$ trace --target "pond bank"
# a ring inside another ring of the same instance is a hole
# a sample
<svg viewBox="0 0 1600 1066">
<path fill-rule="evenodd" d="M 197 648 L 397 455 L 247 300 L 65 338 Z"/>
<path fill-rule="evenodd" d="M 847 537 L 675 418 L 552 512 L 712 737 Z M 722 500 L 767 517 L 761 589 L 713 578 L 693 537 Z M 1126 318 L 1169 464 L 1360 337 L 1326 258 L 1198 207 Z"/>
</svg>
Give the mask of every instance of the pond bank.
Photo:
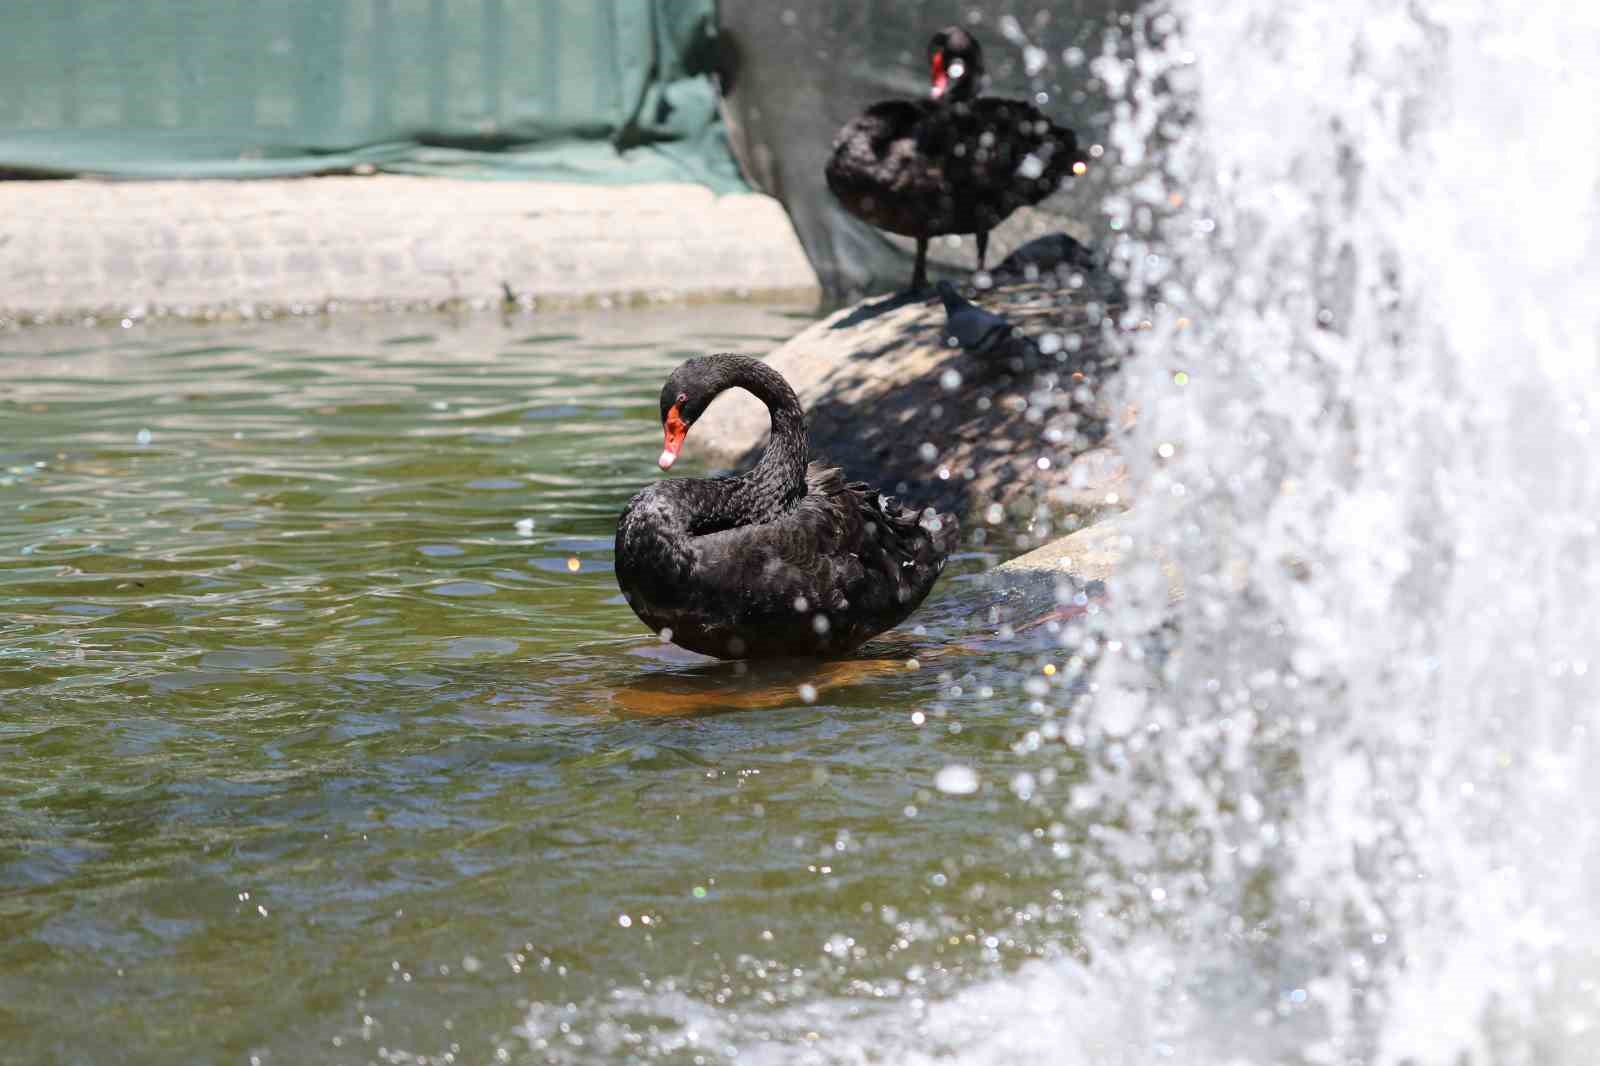
<svg viewBox="0 0 1600 1066">
<path fill-rule="evenodd" d="M 720 196 L 694 184 L 601 185 L 374 175 L 238 181 L 0 181 L 0 325 L 171 317 L 204 319 L 262 317 L 351 308 L 408 309 L 510 307 L 537 310 L 620 304 L 798 296 L 817 293 L 817 280 L 779 203 L 755 193 Z"/>
</svg>

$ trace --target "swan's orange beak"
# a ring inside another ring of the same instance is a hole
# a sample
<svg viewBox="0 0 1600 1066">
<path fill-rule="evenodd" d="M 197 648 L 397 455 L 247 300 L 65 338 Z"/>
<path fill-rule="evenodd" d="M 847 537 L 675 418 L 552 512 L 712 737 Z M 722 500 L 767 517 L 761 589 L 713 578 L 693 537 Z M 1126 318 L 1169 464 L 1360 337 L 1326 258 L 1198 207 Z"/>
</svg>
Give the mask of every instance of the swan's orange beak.
<svg viewBox="0 0 1600 1066">
<path fill-rule="evenodd" d="M 684 442 L 689 426 L 681 418 L 679 407 L 675 404 L 669 410 L 664 425 L 664 447 L 657 464 L 664 470 L 670 468 L 677 457 Z"/>
<path fill-rule="evenodd" d="M 930 58 L 931 98 L 936 100 L 942 97 L 947 90 L 949 80 L 943 51 L 937 51 Z"/>
</svg>

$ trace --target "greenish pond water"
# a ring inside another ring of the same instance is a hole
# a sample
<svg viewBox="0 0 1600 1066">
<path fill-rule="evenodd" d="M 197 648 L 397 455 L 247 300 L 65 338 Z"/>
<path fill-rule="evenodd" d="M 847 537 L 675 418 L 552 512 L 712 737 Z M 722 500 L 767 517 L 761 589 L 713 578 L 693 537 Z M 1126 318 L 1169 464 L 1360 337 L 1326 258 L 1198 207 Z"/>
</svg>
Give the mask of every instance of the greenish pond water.
<svg viewBox="0 0 1600 1066">
<path fill-rule="evenodd" d="M 999 557 L 969 549 L 910 627 L 863 649 L 860 660 L 822 667 L 715 664 L 660 646 L 624 605 L 610 574 L 615 514 L 656 472 L 658 383 L 681 358 L 711 350 L 766 351 L 804 325 L 796 309 L 722 306 L 499 319 L 345 318 L 229 326 L 26 332 L 0 335 L 0 1061 L 200 1063 L 745 1061 L 760 1047 L 775 1062 L 878 1003 L 940 997 L 1028 957 L 1071 951 L 1072 911 L 1061 891 L 1065 833 L 1038 801 L 1054 774 L 1018 774 L 1039 736 L 1049 642 L 996 641 L 976 575 Z M 941 779 L 946 766 L 975 772 L 976 793 Z"/>
</svg>

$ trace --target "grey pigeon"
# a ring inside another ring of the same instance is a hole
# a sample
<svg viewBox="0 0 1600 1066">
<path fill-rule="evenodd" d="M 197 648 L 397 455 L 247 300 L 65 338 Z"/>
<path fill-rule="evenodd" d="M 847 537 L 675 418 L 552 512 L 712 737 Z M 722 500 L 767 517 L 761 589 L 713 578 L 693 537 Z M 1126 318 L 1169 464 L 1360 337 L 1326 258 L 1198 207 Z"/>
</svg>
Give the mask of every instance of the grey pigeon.
<svg viewBox="0 0 1600 1066">
<path fill-rule="evenodd" d="M 939 281 L 936 287 L 945 308 L 947 317 L 942 336 L 946 345 L 957 346 L 974 357 L 984 374 L 1007 372 L 1018 373 L 1040 366 L 1040 354 L 1036 345 L 1003 317 L 980 307 L 963 298 L 950 281 Z"/>
<path fill-rule="evenodd" d="M 1013 328 L 1009 321 L 964 299 L 950 281 L 940 280 L 936 287 L 946 311 L 947 319 L 943 335 L 947 343 L 952 339 L 963 349 L 974 354 L 986 354 L 1010 338 Z"/>
</svg>

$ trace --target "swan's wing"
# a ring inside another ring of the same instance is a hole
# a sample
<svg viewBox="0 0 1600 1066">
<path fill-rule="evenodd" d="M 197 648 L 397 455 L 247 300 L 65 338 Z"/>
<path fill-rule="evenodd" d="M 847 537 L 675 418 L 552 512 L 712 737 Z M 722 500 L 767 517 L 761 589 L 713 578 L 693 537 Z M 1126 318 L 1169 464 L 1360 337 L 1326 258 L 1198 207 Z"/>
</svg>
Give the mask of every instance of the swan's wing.
<svg viewBox="0 0 1600 1066">
<path fill-rule="evenodd" d="M 824 172 L 831 190 L 857 215 L 890 231 L 912 233 L 925 229 L 928 213 L 940 211 L 940 198 L 947 194 L 942 155 L 924 143 L 926 105 L 910 101 L 887 101 L 874 105 L 840 130 Z M 909 201 L 910 214 L 900 205 Z"/>
<path fill-rule="evenodd" d="M 1024 101 L 985 97 L 968 103 L 955 121 L 967 150 L 953 157 L 947 168 L 951 182 L 970 194 L 1007 199 L 1006 212 L 1025 203 L 1033 203 L 1053 192 L 1081 156 L 1074 131 L 1053 124 L 1039 109 Z"/>
<path fill-rule="evenodd" d="M 954 519 L 944 515 L 935 533 L 922 526 L 914 513 L 898 509 L 864 484 L 847 484 L 838 470 L 813 465 L 808 474 L 809 493 L 794 510 L 776 520 L 693 538 L 695 584 L 725 591 L 750 615 L 817 610 L 866 618 L 900 617 L 921 600 L 931 586 L 954 539 Z"/>
<path fill-rule="evenodd" d="M 899 99 L 888 99 L 865 110 L 845 124 L 834 138 L 834 151 L 827 161 L 826 172 L 830 182 L 844 186 L 862 186 L 905 191 L 909 186 L 932 185 L 941 181 L 938 152 L 930 152 L 922 141 L 923 120 L 928 114 L 925 104 Z"/>
<path fill-rule="evenodd" d="M 907 100 L 888 100 L 873 104 L 859 115 L 842 126 L 836 135 L 833 147 L 835 154 L 842 148 L 848 148 L 851 154 L 860 154 L 862 158 L 875 158 L 881 155 L 883 147 L 897 138 L 909 135 L 928 112 L 926 104 Z"/>
</svg>

